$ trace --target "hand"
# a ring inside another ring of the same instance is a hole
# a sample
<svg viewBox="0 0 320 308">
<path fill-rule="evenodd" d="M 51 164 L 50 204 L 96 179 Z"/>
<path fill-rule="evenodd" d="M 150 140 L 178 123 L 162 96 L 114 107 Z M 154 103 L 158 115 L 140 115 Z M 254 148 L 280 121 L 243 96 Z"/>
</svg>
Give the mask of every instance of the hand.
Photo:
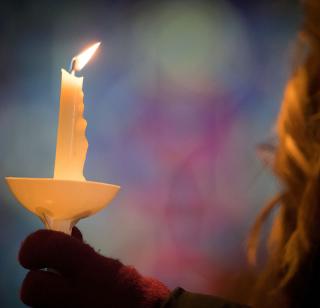
<svg viewBox="0 0 320 308">
<path fill-rule="evenodd" d="M 28 236 L 22 244 L 19 254 L 19 261 L 22 266 L 30 270 L 27 274 L 21 289 L 21 298 L 24 303 L 32 307 L 88 307 L 92 308 L 101 307 L 123 308 L 127 307 L 134 308 L 150 308 L 156 307 L 170 294 L 168 288 L 158 281 L 150 278 L 144 278 L 132 267 L 124 266 L 120 261 L 105 257 L 95 252 L 93 248 L 82 241 L 82 236 L 79 230 L 74 227 L 72 237 L 61 232 L 46 230 L 40 230 Z M 42 270 L 47 268 L 51 270 Z"/>
</svg>

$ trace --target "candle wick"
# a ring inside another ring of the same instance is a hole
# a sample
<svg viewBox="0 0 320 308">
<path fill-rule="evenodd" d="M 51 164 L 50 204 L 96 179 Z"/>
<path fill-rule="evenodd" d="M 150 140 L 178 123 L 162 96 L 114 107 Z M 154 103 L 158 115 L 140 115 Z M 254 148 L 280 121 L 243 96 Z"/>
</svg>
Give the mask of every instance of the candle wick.
<svg viewBox="0 0 320 308">
<path fill-rule="evenodd" d="M 76 58 L 74 57 L 71 61 L 70 67 L 70 71 L 72 75 L 75 75 L 76 67 Z"/>
</svg>

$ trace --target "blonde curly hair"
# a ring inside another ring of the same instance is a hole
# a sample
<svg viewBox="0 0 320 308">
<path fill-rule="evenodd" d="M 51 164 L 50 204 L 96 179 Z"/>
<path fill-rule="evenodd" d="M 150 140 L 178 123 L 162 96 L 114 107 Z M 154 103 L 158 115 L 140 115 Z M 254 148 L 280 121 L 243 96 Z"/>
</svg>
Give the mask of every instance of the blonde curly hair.
<svg viewBox="0 0 320 308">
<path fill-rule="evenodd" d="M 282 190 L 260 213 L 251 231 L 248 243 L 248 255 L 250 263 L 254 263 L 261 228 L 264 223 L 274 208 L 278 207 L 268 241 L 268 259 L 265 266 L 258 279 L 251 304 L 255 307 L 317 307 L 310 304 L 319 297 L 318 292 L 320 280 L 320 1 L 316 0 L 303 1 L 304 15 L 304 21 L 297 40 L 297 53 L 299 60 L 290 79 L 287 84 L 277 122 L 278 145 L 275 155 L 274 172 L 282 184 Z"/>
</svg>

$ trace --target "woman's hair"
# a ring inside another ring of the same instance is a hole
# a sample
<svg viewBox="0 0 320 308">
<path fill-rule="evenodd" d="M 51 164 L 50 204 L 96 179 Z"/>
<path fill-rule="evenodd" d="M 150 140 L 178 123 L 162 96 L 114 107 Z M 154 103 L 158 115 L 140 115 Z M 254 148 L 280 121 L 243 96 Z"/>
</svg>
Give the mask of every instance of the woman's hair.
<svg viewBox="0 0 320 308">
<path fill-rule="evenodd" d="M 320 308 L 320 141 L 320 0 L 315 0 L 303 1 L 304 19 L 297 41 L 297 53 L 299 61 L 295 65 L 294 71 L 286 87 L 283 101 L 277 122 L 278 145 L 275 155 L 274 172 L 282 184 L 282 191 L 262 210 L 253 227 L 248 242 L 248 254 L 250 262 L 254 261 L 261 227 L 273 209 L 278 207 L 268 241 L 268 259 L 262 272 L 259 276 L 253 296 L 252 303 L 254 307 L 317 307 L 316 302 Z"/>
</svg>

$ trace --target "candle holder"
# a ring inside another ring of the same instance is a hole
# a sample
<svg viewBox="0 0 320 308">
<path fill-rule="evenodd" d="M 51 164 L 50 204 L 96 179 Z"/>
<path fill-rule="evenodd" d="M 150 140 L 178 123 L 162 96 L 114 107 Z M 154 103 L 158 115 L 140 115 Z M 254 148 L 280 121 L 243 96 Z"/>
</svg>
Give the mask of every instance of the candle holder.
<svg viewBox="0 0 320 308">
<path fill-rule="evenodd" d="M 110 184 L 88 181 L 86 181 L 83 175 L 83 171 L 88 145 L 88 141 L 85 134 L 87 123 L 83 116 L 84 107 L 82 86 L 83 78 L 75 76 L 75 72 L 81 70 L 91 58 L 101 43 L 99 41 L 72 59 L 71 74 L 62 69 L 60 105 L 55 165 L 53 178 L 30 178 L 6 177 L 7 183 L 16 199 L 26 208 L 38 216 L 45 223 L 46 228 L 71 234 L 72 228 L 80 219 L 90 216 L 102 209 L 114 198 L 120 188 L 119 186 Z"/>
<path fill-rule="evenodd" d="M 119 191 L 120 187 L 116 185 L 90 181 L 86 181 L 64 180 L 52 178 L 30 178 L 6 177 L 7 183 L 11 191 L 18 201 L 27 209 L 32 212 L 40 218 L 48 229 L 59 231 L 70 234 L 73 226 L 81 219 L 90 216 L 94 214 L 108 205 Z"/>
</svg>

